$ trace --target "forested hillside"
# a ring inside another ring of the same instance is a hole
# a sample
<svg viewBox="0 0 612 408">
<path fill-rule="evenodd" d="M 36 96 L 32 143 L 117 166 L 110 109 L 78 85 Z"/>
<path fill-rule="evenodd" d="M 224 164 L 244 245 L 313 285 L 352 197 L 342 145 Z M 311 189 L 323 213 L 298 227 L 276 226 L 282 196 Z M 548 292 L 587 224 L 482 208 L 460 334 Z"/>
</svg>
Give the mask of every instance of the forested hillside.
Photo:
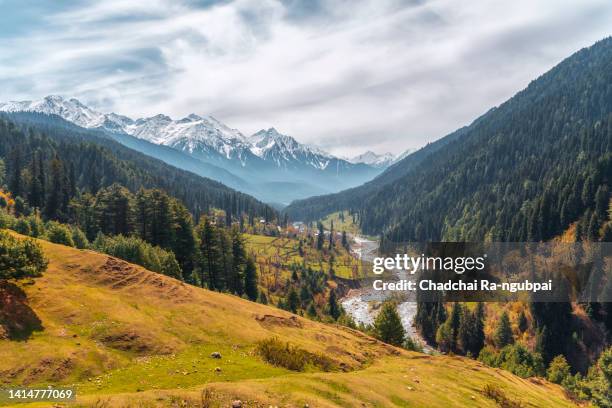
<svg viewBox="0 0 612 408">
<path fill-rule="evenodd" d="M 243 213 L 265 217 L 269 219 L 275 218 L 275 211 L 270 207 L 245 194 L 235 191 L 217 182 L 171 166 L 121 145 L 99 133 L 83 130 L 62 120 L 35 113 L 19 113 L 0 117 L 0 158 L 4 159 L 9 187 L 14 196 L 22 196 L 26 198 L 28 194 L 37 194 L 29 191 L 40 182 L 41 189 L 54 183 L 50 163 L 57 158 L 59 162 L 59 180 L 66 188 L 56 193 L 64 195 L 63 200 L 69 200 L 78 190 L 95 194 L 99 189 L 118 183 L 134 192 L 141 188 L 159 188 L 181 201 L 196 215 L 211 208 L 220 208 L 236 216 Z M 51 190 L 44 190 L 44 196 L 48 194 Z"/>
<path fill-rule="evenodd" d="M 383 234 L 395 241 L 416 240 L 473 240 L 536 241 L 548 239 L 562 232 L 572 223 L 577 221 L 577 239 L 599 239 L 607 218 L 612 170 L 612 38 L 608 38 L 571 56 L 499 107 L 488 112 L 468 127 L 452 135 L 456 140 L 434 149 L 429 146 L 396 164 L 372 182 L 361 187 L 336 194 L 296 202 L 286 209 L 292 219 L 316 219 L 332 211 L 349 208 L 357 212 L 361 228 L 367 234 Z M 397 171 L 402 168 L 408 169 L 399 175 Z"/>
</svg>

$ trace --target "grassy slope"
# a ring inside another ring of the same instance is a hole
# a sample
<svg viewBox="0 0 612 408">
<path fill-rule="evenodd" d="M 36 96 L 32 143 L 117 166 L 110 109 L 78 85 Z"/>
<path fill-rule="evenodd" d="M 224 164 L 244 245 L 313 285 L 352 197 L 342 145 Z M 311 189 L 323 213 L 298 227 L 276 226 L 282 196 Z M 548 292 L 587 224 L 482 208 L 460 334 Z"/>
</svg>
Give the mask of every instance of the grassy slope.
<svg viewBox="0 0 612 408">
<path fill-rule="evenodd" d="M 299 255 L 299 242 L 297 238 L 273 237 L 258 235 L 245 234 L 247 247 L 247 251 L 255 256 L 256 261 L 260 267 L 259 271 L 273 275 L 277 265 L 280 272 L 280 277 L 286 279 L 290 277 L 289 266 L 294 263 L 300 264 L 304 263 L 314 270 L 328 271 L 329 254 L 322 257 L 320 252 L 305 243 L 303 247 L 304 256 Z M 364 278 L 364 271 L 363 264 L 352 256 L 336 242 L 336 248 L 334 256 L 334 271 L 337 276 L 346 279 Z M 327 240 L 324 245 L 327 249 Z"/>
<path fill-rule="evenodd" d="M 270 307 L 252 303 L 232 296 L 201 290 L 101 254 L 69 248 L 41 241 L 50 260 L 49 270 L 33 284 L 23 286 L 32 309 L 41 320 L 44 330 L 36 333 L 26 342 L 0 340 L 0 385 L 77 384 L 81 406 L 169 406 L 178 401 L 184 401 L 183 406 L 199 406 L 203 389 L 212 391 L 210 399 L 226 406 L 234 397 L 250 402 L 250 406 L 302 406 L 307 402 L 312 407 L 341 406 L 496 406 L 479 392 L 485 384 L 499 384 L 511 398 L 528 402 L 530 406 L 570 406 L 559 387 L 545 383 L 520 379 L 506 372 L 484 367 L 474 361 L 456 357 L 433 357 L 394 349 L 352 330 L 313 322 Z M 275 336 L 313 352 L 325 353 L 352 372 L 294 373 L 265 364 L 253 352 L 254 341 Z M 208 357 L 212 351 L 220 351 L 224 358 L 217 360 Z"/>
</svg>

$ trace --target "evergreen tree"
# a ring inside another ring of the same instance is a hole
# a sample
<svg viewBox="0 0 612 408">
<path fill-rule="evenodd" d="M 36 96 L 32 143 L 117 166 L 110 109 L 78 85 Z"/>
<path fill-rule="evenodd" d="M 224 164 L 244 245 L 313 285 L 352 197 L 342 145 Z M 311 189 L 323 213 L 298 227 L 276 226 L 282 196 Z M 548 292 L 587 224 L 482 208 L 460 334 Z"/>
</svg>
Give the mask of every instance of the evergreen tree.
<svg viewBox="0 0 612 408">
<path fill-rule="evenodd" d="M 317 245 L 317 249 L 319 250 L 323 250 L 324 236 L 323 224 L 319 222 L 318 225 Z"/>
<path fill-rule="evenodd" d="M 232 292 L 240 296 L 244 293 L 245 287 L 244 281 L 245 281 L 244 273 L 243 273 L 246 267 L 246 260 L 247 262 L 244 240 L 238 227 L 234 226 L 231 230 L 232 252 L 232 257 L 233 261 L 232 266 L 232 275 L 228 283 L 228 289 Z M 255 290 L 256 288 L 256 281 L 255 283 Z"/>
<path fill-rule="evenodd" d="M 233 267 L 232 245 L 230 233 L 229 235 L 224 228 L 219 228 L 218 231 L 219 246 L 220 252 L 219 268 L 221 276 L 220 283 L 222 286 L 219 287 L 220 290 L 229 290 L 232 292 L 234 291 L 229 288 L 234 278 L 233 275 L 234 268 Z"/>
<path fill-rule="evenodd" d="M 22 152 L 19 147 L 15 146 L 11 151 L 9 156 L 10 162 L 11 176 L 9 180 L 9 189 L 15 197 L 22 195 Z"/>
<path fill-rule="evenodd" d="M 309 303 L 312 298 L 310 291 L 306 285 L 302 285 L 300 289 L 300 302 L 303 308 L 304 307 Z"/>
<path fill-rule="evenodd" d="M 218 263 L 220 257 L 219 242 L 216 228 L 205 215 L 203 216 L 197 228 L 197 233 L 199 240 L 199 253 L 200 255 L 198 264 L 200 272 L 200 280 L 202 287 L 206 281 L 209 289 L 214 290 L 219 290 L 222 286 L 219 280 L 219 267 Z"/>
<path fill-rule="evenodd" d="M 554 358 L 551 362 L 547 370 L 547 379 L 551 382 L 557 384 L 562 384 L 571 376 L 570 367 L 567 361 L 563 355 L 559 355 Z"/>
<path fill-rule="evenodd" d="M 317 312 L 313 302 L 311 302 L 308 307 L 307 311 L 307 315 L 311 318 L 313 318 L 317 317 Z"/>
<path fill-rule="evenodd" d="M 178 263 L 183 272 L 183 276 L 191 278 L 194 269 L 194 265 L 196 249 L 196 241 L 194 235 L 194 229 L 192 217 L 185 206 L 177 200 L 172 200 L 171 209 L 172 216 L 173 234 L 174 238 L 170 248 L 175 255 Z"/>
<path fill-rule="evenodd" d="M 334 289 L 331 289 L 330 292 L 328 302 L 328 307 L 329 315 L 335 320 L 337 320 L 341 314 L 341 310 L 339 305 L 337 301 L 336 294 Z"/>
<path fill-rule="evenodd" d="M 463 312 L 461 304 L 457 302 L 454 302 L 452 307 L 450 317 L 449 315 L 450 322 L 450 326 L 452 335 L 451 348 L 455 352 L 458 348 L 458 340 L 459 330 L 461 322 Z"/>
<path fill-rule="evenodd" d="M 288 294 L 287 299 L 287 305 L 289 309 L 292 313 L 297 313 L 298 308 L 299 304 L 299 300 L 298 295 L 293 287 L 291 287 Z"/>
<path fill-rule="evenodd" d="M 474 326 L 475 324 L 474 332 L 473 336 L 472 353 L 475 356 L 479 354 L 485 343 L 485 335 L 484 331 L 485 323 L 485 310 L 484 303 L 478 301 L 476 308 Z"/>
<path fill-rule="evenodd" d="M 453 347 L 453 337 L 450 319 L 445 322 L 439 326 L 436 332 L 435 339 L 439 349 L 444 352 L 452 351 Z"/>
<path fill-rule="evenodd" d="M 521 310 L 518 320 L 518 327 L 521 332 L 525 332 L 528 328 L 528 321 L 525 313 L 524 310 Z"/>
<path fill-rule="evenodd" d="M 43 176 L 39 173 L 38 164 L 39 162 L 37 158 L 40 153 L 37 151 L 35 151 L 31 161 L 30 170 L 30 175 L 31 179 L 30 184 L 30 189 L 28 195 L 28 200 L 31 207 L 40 208 L 43 206 L 44 201 L 43 190 L 41 182 L 41 177 Z"/>
<path fill-rule="evenodd" d="M 45 215 L 50 219 L 57 219 L 61 218 L 60 210 L 62 202 L 63 180 L 63 166 L 61 161 L 60 161 L 57 156 L 51 161 L 50 173 L 51 181 L 51 186 L 48 199 L 46 200 Z"/>
<path fill-rule="evenodd" d="M 392 345 L 399 346 L 403 345 L 405 338 L 405 334 L 399 314 L 398 314 L 394 303 L 390 302 L 383 303 L 383 305 L 374 323 L 374 328 L 375 336 L 380 340 Z"/>
<path fill-rule="evenodd" d="M 476 327 L 475 316 L 466 306 L 461 314 L 459 329 L 458 328 L 457 344 L 456 348 L 462 350 L 466 355 L 469 351 L 470 354 L 474 355 L 474 337 L 476 333 Z"/>
<path fill-rule="evenodd" d="M 502 348 L 507 345 L 512 344 L 514 341 L 510 321 L 508 314 L 505 310 L 501 315 L 499 323 L 494 336 L 495 342 L 498 348 Z"/>
<path fill-rule="evenodd" d="M 246 264 L 244 272 L 244 291 L 250 300 L 255 301 L 258 295 L 257 274 L 256 265 L 252 258 L 248 257 L 246 261 Z M 262 297 L 266 295 L 262 293 Z"/>
</svg>

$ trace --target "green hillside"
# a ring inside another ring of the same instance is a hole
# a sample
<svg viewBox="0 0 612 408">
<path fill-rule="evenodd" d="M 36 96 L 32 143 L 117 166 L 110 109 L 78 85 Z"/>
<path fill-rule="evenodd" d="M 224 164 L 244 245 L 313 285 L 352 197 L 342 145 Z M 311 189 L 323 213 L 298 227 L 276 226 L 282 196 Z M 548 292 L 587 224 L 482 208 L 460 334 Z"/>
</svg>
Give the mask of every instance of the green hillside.
<svg viewBox="0 0 612 408">
<path fill-rule="evenodd" d="M 573 406 L 559 387 L 540 379 L 522 379 L 502 370 L 488 368 L 475 361 L 459 357 L 430 356 L 394 348 L 348 328 L 314 322 L 274 308 L 250 302 L 237 297 L 197 288 L 105 255 L 40 241 L 50 265 L 42 277 L 16 285 L 9 283 L 0 288 L 4 326 L 27 315 L 33 324 L 25 326 L 26 339 L 17 340 L 5 335 L 0 341 L 0 385 L 75 385 L 78 391 L 78 406 L 94 407 L 137 406 L 204 406 L 227 406 L 233 400 L 240 399 L 248 406 L 325 407 L 474 406 L 495 407 L 497 397 L 532 407 Z M 274 339 L 329 362 L 326 373 L 317 365 L 309 365 L 301 372 L 270 365 L 255 351 L 258 341 Z M 210 357 L 215 352 L 222 354 L 220 360 Z"/>
<path fill-rule="evenodd" d="M 470 125 L 406 158 L 366 185 L 337 194 L 297 201 L 285 209 L 291 219 L 317 219 L 337 210 L 350 209 L 359 213 L 360 228 L 366 233 L 376 235 L 382 232 L 393 241 L 448 240 L 536 241 L 549 239 L 565 231 L 571 223 L 579 221 L 579 238 L 598 239 L 607 217 L 612 167 L 612 38 L 608 38 L 571 56 L 503 104 L 487 113 Z"/>
</svg>

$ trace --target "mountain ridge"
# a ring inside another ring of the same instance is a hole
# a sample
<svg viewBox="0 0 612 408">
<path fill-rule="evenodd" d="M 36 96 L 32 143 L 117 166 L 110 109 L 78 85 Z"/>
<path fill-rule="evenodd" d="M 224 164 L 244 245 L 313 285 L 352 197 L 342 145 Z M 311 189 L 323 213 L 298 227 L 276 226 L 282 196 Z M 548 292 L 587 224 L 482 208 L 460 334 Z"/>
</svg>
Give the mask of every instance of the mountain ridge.
<svg viewBox="0 0 612 408">
<path fill-rule="evenodd" d="M 114 113 L 105 114 L 92 109 L 74 98 L 66 99 L 55 94 L 39 100 L 29 101 L 16 101 L 0 103 L 0 111 L 11 113 L 18 112 L 36 112 L 49 115 L 56 115 L 73 124 L 88 129 L 105 131 L 115 139 L 147 154 L 154 150 L 151 146 L 146 146 L 130 137 L 160 146 L 165 146 L 186 154 L 209 166 L 213 166 L 219 170 L 210 169 L 204 174 L 269 202 L 288 203 L 297 198 L 303 198 L 315 194 L 327 193 L 358 185 L 382 172 L 383 166 L 373 166 L 363 163 L 353 163 L 330 154 L 316 147 L 298 142 L 295 138 L 280 133 L 274 128 L 259 131 L 248 137 L 211 116 L 202 116 L 194 114 L 175 120 L 166 115 L 160 114 L 146 118 L 134 119 Z M 164 160 L 164 152 L 157 151 L 155 157 Z M 291 188 L 274 187 L 293 183 Z M 170 164 L 181 166 L 180 162 L 173 160 Z M 236 180 L 222 172 L 230 172 Z"/>
<path fill-rule="evenodd" d="M 595 199 L 603 202 L 609 195 L 612 172 L 610 165 L 612 109 L 612 36 L 571 55 L 502 104 L 489 110 L 470 124 L 404 158 L 364 185 L 334 194 L 296 201 L 285 210 L 293 220 L 314 220 L 336 211 L 351 209 L 359 214 L 360 225 L 364 232 L 373 235 L 383 234 L 392 241 L 455 240 L 504 240 L 519 241 L 549 239 L 567 228 L 570 222 L 579 222 L 581 234 L 589 234 L 590 239 L 599 239 L 597 230 L 607 221 Z"/>
</svg>

